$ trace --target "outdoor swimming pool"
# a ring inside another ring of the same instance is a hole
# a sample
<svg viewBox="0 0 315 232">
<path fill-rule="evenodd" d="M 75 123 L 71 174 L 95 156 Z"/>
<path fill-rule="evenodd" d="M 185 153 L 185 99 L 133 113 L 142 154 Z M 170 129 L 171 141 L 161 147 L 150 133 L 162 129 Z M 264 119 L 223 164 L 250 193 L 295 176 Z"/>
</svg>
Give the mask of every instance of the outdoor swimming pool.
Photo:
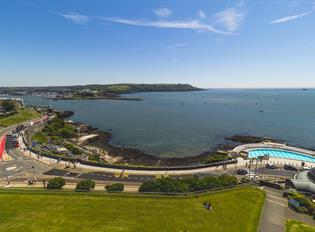
<svg viewBox="0 0 315 232">
<path fill-rule="evenodd" d="M 309 155 L 305 155 L 300 153 L 289 151 L 278 149 L 252 149 L 254 150 L 250 150 L 248 153 L 249 158 L 255 158 L 259 156 L 269 155 L 271 157 L 283 158 L 290 159 L 298 160 L 308 162 L 314 162 L 315 164 L 315 157 L 313 157 Z"/>
</svg>

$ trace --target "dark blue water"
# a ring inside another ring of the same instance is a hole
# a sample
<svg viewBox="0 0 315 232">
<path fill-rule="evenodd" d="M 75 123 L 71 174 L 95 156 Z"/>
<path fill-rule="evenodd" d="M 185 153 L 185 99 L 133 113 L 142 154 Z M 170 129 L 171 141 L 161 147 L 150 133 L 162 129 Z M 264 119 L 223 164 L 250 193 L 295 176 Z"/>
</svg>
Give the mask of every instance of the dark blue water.
<svg viewBox="0 0 315 232">
<path fill-rule="evenodd" d="M 290 143 L 306 147 L 315 148 L 315 90 L 304 91 L 300 90 L 216 90 L 196 92 L 171 92 L 131 94 L 135 97 L 143 97 L 143 101 L 86 100 L 64 101 L 55 101 L 33 97 L 24 97 L 26 104 L 46 106 L 50 105 L 54 108 L 65 110 L 74 110 L 75 114 L 72 119 L 78 121 L 84 122 L 104 130 L 113 129 L 114 138 L 112 143 L 127 146 L 131 146 L 159 156 L 167 157 L 196 155 L 206 150 L 213 149 L 224 142 L 224 137 L 236 134 L 246 134 L 258 136 L 270 136 L 283 139 Z"/>
</svg>

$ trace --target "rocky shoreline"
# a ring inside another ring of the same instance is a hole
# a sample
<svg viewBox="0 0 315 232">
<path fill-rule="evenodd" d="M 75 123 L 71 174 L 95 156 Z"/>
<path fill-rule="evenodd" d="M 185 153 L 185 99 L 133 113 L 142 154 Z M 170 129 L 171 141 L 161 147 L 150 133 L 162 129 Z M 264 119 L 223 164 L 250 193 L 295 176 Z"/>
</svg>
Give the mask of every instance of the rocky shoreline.
<svg viewBox="0 0 315 232">
<path fill-rule="evenodd" d="M 114 145 L 110 143 L 110 142 L 113 137 L 112 132 L 108 131 L 101 131 L 96 128 L 92 128 L 91 133 L 97 133 L 100 135 L 98 139 L 94 141 L 89 143 L 88 145 L 97 147 L 101 149 L 105 149 L 109 156 L 119 158 L 120 161 L 115 164 L 130 164 L 134 165 L 155 166 L 180 166 L 196 164 L 202 164 L 202 161 L 213 154 L 217 153 L 218 150 L 223 151 L 227 151 L 234 148 L 237 144 L 234 142 L 230 142 L 228 141 L 224 144 L 217 146 L 217 148 L 203 152 L 198 155 L 190 156 L 181 158 L 181 157 L 164 158 L 152 155 L 138 149 L 130 147 L 126 147 Z"/>
</svg>

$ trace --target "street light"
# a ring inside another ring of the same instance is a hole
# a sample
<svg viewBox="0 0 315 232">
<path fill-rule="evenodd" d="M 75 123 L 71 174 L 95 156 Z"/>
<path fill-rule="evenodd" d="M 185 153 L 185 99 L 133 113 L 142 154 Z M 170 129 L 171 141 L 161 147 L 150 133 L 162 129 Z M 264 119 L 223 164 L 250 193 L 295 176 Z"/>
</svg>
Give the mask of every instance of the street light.
<svg viewBox="0 0 315 232">
<path fill-rule="evenodd" d="M 9 177 L 8 179 L 8 174 L 6 166 L 6 165 L 4 162 L 5 174 L 8 186 L 10 184 Z"/>
<path fill-rule="evenodd" d="M 33 174 L 33 180 L 36 181 L 35 168 L 36 167 L 32 166 Z"/>
</svg>

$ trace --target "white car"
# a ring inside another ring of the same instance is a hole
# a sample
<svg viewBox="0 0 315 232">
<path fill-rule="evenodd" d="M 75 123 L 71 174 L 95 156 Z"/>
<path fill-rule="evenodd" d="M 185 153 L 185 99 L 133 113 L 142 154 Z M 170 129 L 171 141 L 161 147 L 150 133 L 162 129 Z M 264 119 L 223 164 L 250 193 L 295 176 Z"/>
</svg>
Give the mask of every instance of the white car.
<svg viewBox="0 0 315 232">
<path fill-rule="evenodd" d="M 257 180 L 259 176 L 256 172 L 256 175 L 254 172 L 250 171 L 249 170 L 248 174 L 244 175 L 247 177 L 251 180 Z"/>
<path fill-rule="evenodd" d="M 303 165 L 302 170 L 306 171 L 312 169 L 310 167 L 304 166 Z"/>
</svg>

